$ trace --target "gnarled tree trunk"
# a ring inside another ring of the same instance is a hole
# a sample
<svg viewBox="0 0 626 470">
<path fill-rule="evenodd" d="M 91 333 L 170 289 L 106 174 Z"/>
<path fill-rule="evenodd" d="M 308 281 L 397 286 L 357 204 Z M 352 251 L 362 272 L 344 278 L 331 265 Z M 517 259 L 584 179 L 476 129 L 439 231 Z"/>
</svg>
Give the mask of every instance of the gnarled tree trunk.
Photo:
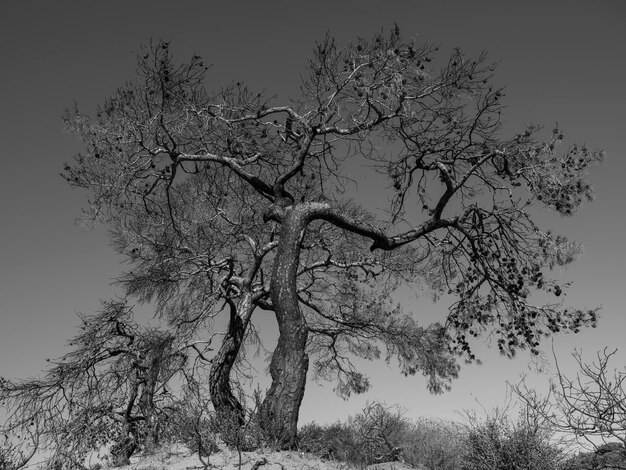
<svg viewBox="0 0 626 470">
<path fill-rule="evenodd" d="M 279 328 L 279 339 L 271 360 L 270 369 L 272 384 L 262 405 L 262 416 L 266 430 L 280 448 L 294 448 L 296 441 L 298 415 L 304 392 L 309 360 L 306 351 L 308 332 L 304 317 L 300 309 L 296 289 L 296 277 L 302 240 L 309 220 L 307 205 L 289 207 L 285 212 L 282 222 L 278 250 L 274 263 L 271 285 L 271 295 Z"/>
</svg>

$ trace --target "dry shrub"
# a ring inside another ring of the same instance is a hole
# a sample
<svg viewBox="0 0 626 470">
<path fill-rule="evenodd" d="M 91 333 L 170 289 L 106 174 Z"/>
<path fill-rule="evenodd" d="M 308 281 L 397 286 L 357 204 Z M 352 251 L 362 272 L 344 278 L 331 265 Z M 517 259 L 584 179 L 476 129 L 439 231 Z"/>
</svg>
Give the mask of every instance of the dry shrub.
<svg viewBox="0 0 626 470">
<path fill-rule="evenodd" d="M 558 447 L 550 442 L 550 432 L 521 418 L 513 422 L 502 412 L 496 409 L 492 414 L 481 420 L 474 418 L 469 422 L 465 453 L 460 469 L 465 470 L 505 470 L 509 469 L 524 470 L 555 470 L 559 469 L 563 459 L 563 453 Z"/>
</svg>

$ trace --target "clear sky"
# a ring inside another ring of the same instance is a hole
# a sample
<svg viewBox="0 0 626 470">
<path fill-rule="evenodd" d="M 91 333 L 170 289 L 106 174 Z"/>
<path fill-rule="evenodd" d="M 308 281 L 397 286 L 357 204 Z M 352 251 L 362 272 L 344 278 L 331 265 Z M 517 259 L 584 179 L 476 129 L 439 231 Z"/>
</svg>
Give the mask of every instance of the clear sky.
<svg viewBox="0 0 626 470">
<path fill-rule="evenodd" d="M 234 80 L 246 81 L 252 88 L 266 89 L 287 98 L 296 95 L 299 76 L 315 42 L 329 30 L 341 43 L 399 24 L 403 34 L 440 44 L 443 52 L 457 45 L 474 54 L 486 48 L 493 60 L 501 60 L 495 82 L 507 86 L 505 121 L 514 129 L 532 121 L 552 126 L 557 120 L 568 142 L 584 143 L 607 151 L 607 160 L 590 176 L 598 197 L 569 220 L 546 212 L 540 215 L 541 226 L 563 233 L 583 243 L 586 254 L 576 263 L 558 275 L 574 284 L 565 301 L 579 307 L 603 306 L 599 328 L 554 339 L 554 348 L 565 363 L 575 345 L 590 359 L 597 349 L 621 347 L 626 329 L 626 251 L 624 247 L 626 214 L 624 135 L 626 131 L 626 93 L 625 89 L 626 1 L 555 1 L 387 1 L 238 1 L 222 2 L 154 1 L 22 1 L 0 2 L 0 131 L 2 155 L 0 174 L 0 376 L 21 377 L 37 375 L 45 366 L 44 358 L 61 355 L 77 321 L 74 311 L 93 312 L 102 300 L 119 292 L 109 282 L 125 268 L 108 243 L 105 226 L 87 231 L 74 225 L 86 198 L 82 192 L 72 191 L 58 175 L 63 163 L 81 148 L 73 137 L 62 132 L 61 113 L 75 101 L 88 113 L 134 74 L 136 51 L 152 37 L 171 40 L 174 56 L 184 61 L 196 53 L 212 64 L 209 86 L 218 88 Z M 507 381 L 527 372 L 540 386 L 548 375 L 537 375 L 526 354 L 513 361 L 499 357 L 496 350 L 481 349 L 482 366 L 465 367 L 448 395 L 430 397 L 421 377 L 405 378 L 383 363 L 365 364 L 374 384 L 371 392 L 344 402 L 333 394 L 331 385 L 308 384 L 300 420 L 326 422 L 344 418 L 361 408 L 366 400 L 378 399 L 406 407 L 410 415 L 454 418 L 456 410 L 503 405 Z M 403 299 L 415 303 L 414 311 L 430 318 L 445 312 L 446 305 Z M 626 363 L 626 347 L 617 356 L 614 366 L 622 369 Z"/>
</svg>

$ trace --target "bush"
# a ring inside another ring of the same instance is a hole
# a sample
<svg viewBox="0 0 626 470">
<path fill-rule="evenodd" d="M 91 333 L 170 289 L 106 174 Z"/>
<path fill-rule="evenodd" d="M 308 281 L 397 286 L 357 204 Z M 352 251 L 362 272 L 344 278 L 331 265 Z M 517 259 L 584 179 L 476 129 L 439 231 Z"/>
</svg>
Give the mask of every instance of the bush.
<svg viewBox="0 0 626 470">
<path fill-rule="evenodd" d="M 367 465 L 379 462 L 395 461 L 400 459 L 403 453 L 404 438 L 411 426 L 410 421 L 403 416 L 403 412 L 398 406 L 388 406 L 378 402 L 368 404 L 360 413 L 349 419 L 349 423 L 352 428 L 356 438 L 360 444 L 362 456 L 361 462 Z"/>
<path fill-rule="evenodd" d="M 456 423 L 441 420 L 425 419 L 421 418 L 412 423 L 411 428 L 404 434 L 402 446 L 404 462 L 415 468 L 425 467 L 432 470 L 456 470 L 461 467 L 462 458 L 465 453 L 466 434 L 462 426 Z"/>
<path fill-rule="evenodd" d="M 232 415 L 222 413 L 212 416 L 212 423 L 214 431 L 218 434 L 224 443 L 230 448 L 236 449 L 240 451 L 252 451 L 263 447 L 269 443 L 261 425 L 259 413 L 255 411 L 248 411 L 246 421 L 242 424 L 239 420 L 239 416 L 234 414 Z"/>
<path fill-rule="evenodd" d="M 171 435 L 170 439 L 174 442 L 178 442 L 183 444 L 193 452 L 197 452 L 202 457 L 207 457 L 214 453 L 219 451 L 219 447 L 217 443 L 217 436 L 215 432 L 215 421 L 204 413 L 196 413 L 184 408 L 179 410 L 175 417 L 170 423 L 171 427 L 170 431 Z"/>
<path fill-rule="evenodd" d="M 187 390 L 182 399 L 172 404 L 167 411 L 167 418 L 164 422 L 162 440 L 166 442 L 184 444 L 190 451 L 198 453 L 200 457 L 207 457 L 214 453 L 219 451 L 214 417 L 207 412 L 208 404 L 205 400 L 199 399 L 200 395 Z"/>
<path fill-rule="evenodd" d="M 335 460 L 358 463 L 359 459 L 359 451 L 354 434 L 353 429 L 346 424 L 337 422 L 329 425 L 320 425 L 316 423 L 309 423 L 301 428 L 298 435 L 299 439 L 299 448 L 301 451 L 313 454 L 325 460 Z"/>
<path fill-rule="evenodd" d="M 567 459 L 562 466 L 560 470 L 587 470 L 608 468 L 622 469 L 626 468 L 626 449 L 622 443 L 615 442 L 611 442 L 598 447 L 595 452 L 582 452 Z"/>
<path fill-rule="evenodd" d="M 168 408 L 166 418 L 162 420 L 163 433 L 162 440 L 172 443 L 182 443 L 191 450 L 199 453 L 201 457 L 207 457 L 220 450 L 218 441 L 222 442 L 231 449 L 241 451 L 252 451 L 267 445 L 267 438 L 263 431 L 259 413 L 255 410 L 248 410 L 246 419 L 241 424 L 239 414 L 219 413 L 214 412 L 208 399 L 202 398 L 209 395 L 200 389 L 197 383 L 188 384 L 182 399 L 175 402 Z"/>
<path fill-rule="evenodd" d="M 299 449 L 323 458 L 348 462 L 361 467 L 372 464 L 399 460 L 415 468 L 426 468 L 433 470 L 562 470 L 563 452 L 550 441 L 551 434 L 539 426 L 520 419 L 512 423 L 504 414 L 497 411 L 491 416 L 481 420 L 473 416 L 468 426 L 442 420 L 422 419 L 414 421 L 407 419 L 400 408 L 372 402 L 345 423 L 338 422 L 330 425 L 311 423 L 304 426 L 299 430 Z"/>
<path fill-rule="evenodd" d="M 515 423 L 511 423 L 504 414 L 497 411 L 481 422 L 472 422 L 468 431 L 466 446 L 466 450 L 461 467 L 462 470 L 556 470 L 560 467 L 563 457 L 562 451 L 549 442 L 549 433 L 536 426 L 531 425 L 520 419 Z"/>
<path fill-rule="evenodd" d="M 360 466 L 391 461 L 401 461 L 415 468 L 427 467 L 432 470 L 457 470 L 460 465 L 466 435 L 460 425 L 439 421 L 422 419 L 414 422 L 406 418 L 400 408 L 375 402 L 369 404 L 358 414 L 350 418 L 347 423 L 337 423 L 326 425 L 311 423 L 302 427 L 299 432 L 299 447 L 301 451 L 314 454 L 323 459 L 344 461 Z"/>
</svg>

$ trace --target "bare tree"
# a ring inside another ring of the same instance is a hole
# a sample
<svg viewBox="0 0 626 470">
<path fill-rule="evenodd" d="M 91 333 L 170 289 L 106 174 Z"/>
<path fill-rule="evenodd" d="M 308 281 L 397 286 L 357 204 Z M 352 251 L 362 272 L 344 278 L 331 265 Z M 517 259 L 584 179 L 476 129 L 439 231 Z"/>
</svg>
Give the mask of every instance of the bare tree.
<svg viewBox="0 0 626 470">
<path fill-rule="evenodd" d="M 626 379 L 626 369 L 618 370 L 609 368 L 610 359 L 615 355 L 616 350 L 610 351 L 606 348 L 596 354 L 596 360 L 590 363 L 584 361 L 580 351 L 576 351 L 572 354 L 578 366 L 578 371 L 574 377 L 568 377 L 560 368 L 556 355 L 554 355 L 557 372 L 557 379 L 551 383 L 547 394 L 542 396 L 534 389 L 528 387 L 524 381 L 512 387 L 520 399 L 535 413 L 566 437 L 572 438 L 579 444 L 596 449 L 604 448 L 621 456 L 621 460 L 626 460 L 626 391 L 623 386 Z M 606 446 L 612 443 L 619 443 L 618 446 Z"/>
<path fill-rule="evenodd" d="M 214 318 L 224 304 L 230 308 L 230 325 L 216 365 L 213 405 L 237 408 L 227 380 L 247 333 L 250 316 L 257 307 L 275 313 L 280 335 L 269 366 L 272 382 L 261 410 L 277 441 L 286 448 L 295 445 L 297 421 L 311 354 L 315 355 L 315 371 L 322 376 L 337 373 L 339 393 L 365 390 L 368 380 L 346 359 L 347 353 L 372 358 L 381 354 L 376 345 L 385 345 L 389 356 L 399 358 L 404 374 L 425 373 L 434 392 L 445 389 L 458 370 L 455 354 L 473 362 L 471 339 L 487 332 L 496 336 L 499 350 L 508 356 L 525 347 L 535 354 L 542 337 L 563 330 L 576 331 L 596 320 L 596 310 L 564 309 L 559 302 L 536 306 L 529 297 L 534 289 L 560 297 L 566 287 L 547 276 L 552 267 L 573 262 L 580 246 L 536 226 L 531 217 L 533 206 L 544 205 L 568 217 L 593 193 L 584 176 L 588 166 L 602 157 L 580 145 L 558 152 L 563 136 L 558 126 L 542 141 L 540 127 L 528 126 L 512 136 L 502 136 L 503 89 L 492 85 L 494 67 L 483 54 L 470 58 L 457 49 L 436 66 L 437 47 L 403 39 L 395 27 L 388 35 L 378 34 L 340 49 L 330 37 L 318 44 L 302 78 L 300 99 L 279 104 L 237 82 L 215 93 L 204 88 L 206 68 L 197 55 L 184 65 L 174 65 L 167 43 L 152 44 L 139 59 L 138 79 L 122 88 L 91 118 L 74 109 L 66 114 L 67 127 L 82 139 L 86 149 L 63 173 L 70 184 L 91 191 L 89 216 L 112 224 L 118 251 L 128 255 L 136 268 L 122 279 L 130 295 L 158 301 L 159 309 L 178 327 L 194 328 Z M 437 293 L 456 296 L 442 324 L 422 325 L 386 300 L 397 286 L 425 280 Z M 351 182 L 351 170 L 367 162 L 389 178 L 389 205 L 385 214 L 342 197 Z"/>
<path fill-rule="evenodd" d="M 68 343 L 73 349 L 53 364 L 43 377 L 17 381 L 2 379 L 0 383 L 0 399 L 9 416 L 0 429 L 7 434 L 26 429 L 33 436 L 32 449 L 50 451 L 50 461 L 62 464 L 64 468 L 80 467 L 89 452 L 97 451 L 105 444 L 114 444 L 112 451 L 120 461 L 125 461 L 140 447 L 150 451 L 158 444 L 160 413 L 169 400 L 168 383 L 184 367 L 186 356 L 176 346 L 173 335 L 154 329 L 140 328 L 132 319 L 132 310 L 124 301 L 104 302 L 102 310 L 93 315 L 81 315 L 80 333 Z"/>
</svg>

